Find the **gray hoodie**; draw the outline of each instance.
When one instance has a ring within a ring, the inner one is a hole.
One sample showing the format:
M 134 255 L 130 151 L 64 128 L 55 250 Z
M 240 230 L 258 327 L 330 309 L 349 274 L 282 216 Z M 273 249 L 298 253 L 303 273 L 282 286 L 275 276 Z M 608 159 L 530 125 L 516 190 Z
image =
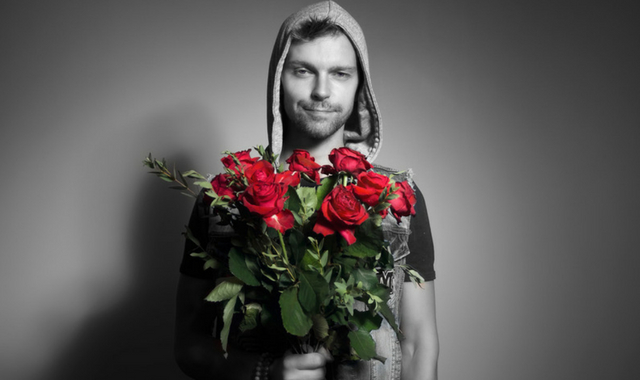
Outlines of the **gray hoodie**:
M 371 84 L 367 48 L 363 32 L 356 20 L 339 5 L 331 1 L 324 1 L 306 7 L 288 17 L 281 26 L 275 43 L 270 61 L 267 92 L 267 118 L 270 148 L 273 153 L 279 155 L 282 149 L 283 139 L 283 126 L 281 102 L 281 77 L 283 66 L 291 44 L 291 32 L 297 28 L 300 24 L 312 18 L 320 19 L 327 17 L 333 20 L 335 24 L 341 28 L 352 43 L 362 69 L 361 78 L 362 82 L 356 95 L 356 104 L 353 112 L 357 113 L 357 117 L 350 117 L 345 127 L 344 137 L 345 145 L 364 154 L 371 163 L 378 154 L 382 140 L 382 123 L 379 110 Z

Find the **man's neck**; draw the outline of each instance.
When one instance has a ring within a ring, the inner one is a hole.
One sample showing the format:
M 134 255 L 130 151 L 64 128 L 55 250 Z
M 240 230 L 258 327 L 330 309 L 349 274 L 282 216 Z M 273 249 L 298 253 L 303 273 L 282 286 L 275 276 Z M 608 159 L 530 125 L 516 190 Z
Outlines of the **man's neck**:
M 339 148 L 344 146 L 344 125 L 332 135 L 325 139 L 319 140 L 310 138 L 305 135 L 294 133 L 297 131 L 287 131 L 283 142 L 283 146 L 279 161 L 282 163 L 292 155 L 294 149 L 303 149 L 308 151 L 318 164 L 323 165 L 331 164 L 328 157 L 331 152 L 334 148 Z

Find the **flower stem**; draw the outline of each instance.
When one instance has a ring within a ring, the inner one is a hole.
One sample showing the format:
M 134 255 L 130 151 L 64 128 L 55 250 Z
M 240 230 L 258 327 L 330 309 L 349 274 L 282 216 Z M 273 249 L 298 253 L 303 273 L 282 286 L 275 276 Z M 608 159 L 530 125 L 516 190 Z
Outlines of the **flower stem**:
M 279 230 L 278 233 L 282 249 L 283 261 L 292 280 L 296 282 L 296 278 L 291 269 L 290 263 L 289 262 L 285 245 L 283 235 Z

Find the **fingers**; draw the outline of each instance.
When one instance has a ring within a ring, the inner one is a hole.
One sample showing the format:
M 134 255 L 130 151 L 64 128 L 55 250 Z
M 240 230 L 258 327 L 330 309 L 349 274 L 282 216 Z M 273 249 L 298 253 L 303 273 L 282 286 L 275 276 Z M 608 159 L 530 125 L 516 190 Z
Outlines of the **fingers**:
M 325 363 L 328 362 L 333 362 L 333 358 L 329 351 L 324 347 L 320 347 L 318 351 L 317 352 L 322 355 L 325 359 Z
M 323 380 L 325 377 L 325 365 L 327 361 L 326 356 L 320 353 L 299 354 L 285 355 L 282 362 L 283 368 L 283 379 L 288 380 L 302 379 L 307 380 Z
M 326 357 L 320 353 L 307 353 L 309 354 L 294 355 L 290 355 L 285 357 L 283 362 L 285 369 L 289 369 L 310 370 L 320 368 L 324 368 L 325 364 L 327 361 Z

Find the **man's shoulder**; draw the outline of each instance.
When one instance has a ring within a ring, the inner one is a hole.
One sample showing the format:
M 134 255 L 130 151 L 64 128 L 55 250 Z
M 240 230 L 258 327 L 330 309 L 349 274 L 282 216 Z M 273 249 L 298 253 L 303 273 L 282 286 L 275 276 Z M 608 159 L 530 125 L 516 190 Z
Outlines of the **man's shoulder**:
M 394 180 L 398 182 L 403 181 L 409 181 L 409 183 L 413 188 L 415 185 L 413 179 L 413 172 L 411 168 L 400 170 L 395 169 L 385 166 L 377 164 L 373 164 L 373 170 L 377 173 L 390 177 L 392 176 Z

